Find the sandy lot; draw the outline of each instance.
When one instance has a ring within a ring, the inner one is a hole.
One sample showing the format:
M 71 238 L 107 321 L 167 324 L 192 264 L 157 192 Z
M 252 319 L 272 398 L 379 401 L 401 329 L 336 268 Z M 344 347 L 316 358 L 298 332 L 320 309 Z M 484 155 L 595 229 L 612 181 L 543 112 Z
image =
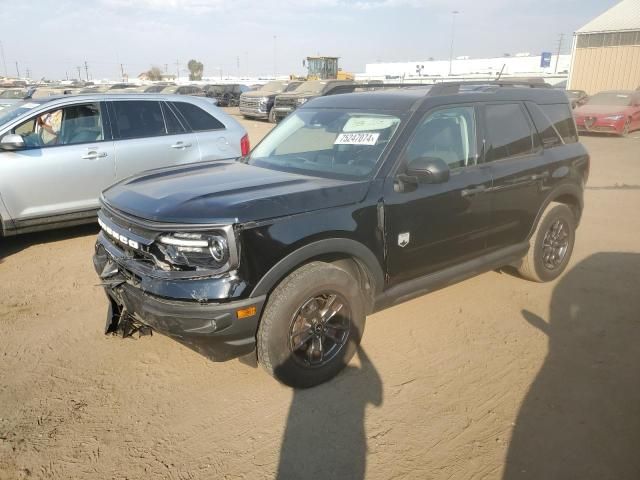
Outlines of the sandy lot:
M 506 273 L 491 272 L 369 317 L 360 356 L 333 382 L 299 393 L 282 386 L 246 360 L 215 364 L 161 335 L 123 340 L 101 334 L 107 305 L 90 261 L 97 228 L 93 226 L 0 240 L 0 478 L 111 479 L 495 479 L 640 479 L 640 132 L 627 139 L 592 137 L 582 139 L 592 153 L 592 168 L 584 215 L 570 267 L 562 278 L 550 284 L 533 284 Z M 271 127 L 268 123 L 245 122 L 253 144 Z

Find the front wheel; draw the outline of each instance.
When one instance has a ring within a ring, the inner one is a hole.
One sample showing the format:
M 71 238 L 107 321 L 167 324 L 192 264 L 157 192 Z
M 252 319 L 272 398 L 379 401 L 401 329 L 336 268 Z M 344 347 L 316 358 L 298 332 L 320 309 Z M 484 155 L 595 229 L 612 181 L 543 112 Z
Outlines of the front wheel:
M 276 118 L 276 113 L 274 108 L 272 108 L 269 112 L 268 119 L 269 123 L 275 124 L 277 119 Z
M 627 119 L 624 124 L 623 129 L 620 135 L 621 137 L 625 137 L 629 135 L 630 131 L 630 121 L 631 120 Z
M 518 269 L 519 273 L 527 279 L 539 282 L 547 282 L 555 279 L 565 270 L 573 250 L 575 239 L 576 217 L 567 205 L 558 203 L 551 203 L 547 208 L 540 219 L 535 231 L 530 240 L 529 250 Z
M 264 310 L 257 336 L 257 346 L 258 360 L 265 370 L 281 382 L 295 388 L 308 388 L 324 382 L 332 378 L 343 369 L 355 353 L 361 339 L 365 321 L 364 304 L 358 281 L 348 272 L 332 264 L 320 262 L 312 262 L 301 267 L 283 280 L 272 293 Z

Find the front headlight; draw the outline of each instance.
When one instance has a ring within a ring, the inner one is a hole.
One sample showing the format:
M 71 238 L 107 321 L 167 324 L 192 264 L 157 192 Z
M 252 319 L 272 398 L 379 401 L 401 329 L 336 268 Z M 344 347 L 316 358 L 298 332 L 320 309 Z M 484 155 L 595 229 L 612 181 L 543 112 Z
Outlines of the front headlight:
M 616 114 L 618 115 L 613 115 L 604 117 L 605 120 L 616 121 L 620 120 L 625 117 L 624 116 L 623 114 Z
M 262 105 L 267 104 L 269 100 L 269 98 L 267 97 L 261 97 L 259 103 Z
M 308 99 L 306 98 L 298 98 L 297 100 L 297 104 L 300 105 L 301 105 L 307 102 Z
M 157 240 L 156 246 L 163 255 L 166 261 L 174 266 L 184 269 L 201 269 L 220 270 L 226 267 L 227 270 L 236 266 L 237 257 L 236 253 L 229 244 L 229 236 L 234 234 L 230 228 L 225 231 L 213 233 L 173 233 L 160 236 Z

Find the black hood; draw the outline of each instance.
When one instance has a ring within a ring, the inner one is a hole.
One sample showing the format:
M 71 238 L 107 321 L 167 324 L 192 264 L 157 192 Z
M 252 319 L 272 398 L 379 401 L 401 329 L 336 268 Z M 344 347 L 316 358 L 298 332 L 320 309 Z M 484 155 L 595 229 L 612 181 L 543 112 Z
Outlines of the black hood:
M 241 223 L 279 217 L 355 203 L 362 200 L 366 194 L 369 182 L 337 180 L 288 173 L 232 161 L 219 161 L 157 170 L 129 178 L 107 189 L 103 194 L 104 201 L 112 207 L 140 218 L 159 222 L 182 223 Z

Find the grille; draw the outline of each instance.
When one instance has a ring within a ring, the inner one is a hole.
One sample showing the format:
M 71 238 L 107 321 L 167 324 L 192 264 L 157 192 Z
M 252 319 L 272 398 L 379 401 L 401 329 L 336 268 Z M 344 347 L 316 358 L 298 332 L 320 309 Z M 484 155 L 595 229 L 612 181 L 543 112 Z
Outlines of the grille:
M 260 98 L 253 98 L 249 97 L 249 98 L 242 97 L 240 100 L 240 107 L 244 108 L 257 109 L 258 109 L 260 101 Z
M 295 108 L 297 105 L 297 98 L 295 97 L 276 97 L 275 107 L 291 107 Z

